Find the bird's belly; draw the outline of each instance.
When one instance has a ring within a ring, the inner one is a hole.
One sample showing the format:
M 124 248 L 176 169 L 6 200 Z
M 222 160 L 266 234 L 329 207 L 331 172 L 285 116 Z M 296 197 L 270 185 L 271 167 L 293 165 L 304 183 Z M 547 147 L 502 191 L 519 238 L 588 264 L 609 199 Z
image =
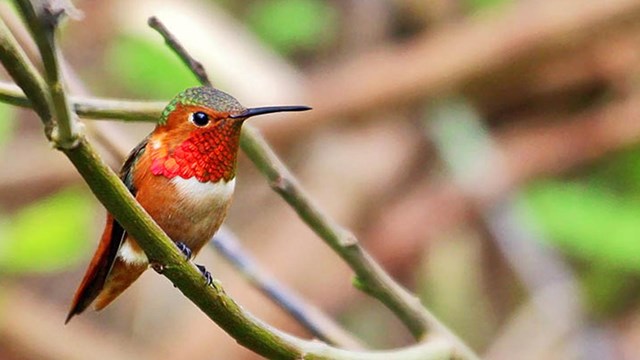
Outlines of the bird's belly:
M 173 241 L 186 243 L 195 253 L 213 236 L 224 220 L 235 186 L 235 178 L 228 182 L 221 180 L 215 183 L 209 182 L 200 182 L 195 178 L 184 179 L 180 177 L 175 177 L 171 181 L 175 189 L 176 196 L 170 204 L 166 204 L 170 208 L 157 214 L 152 215 Z
M 235 186 L 235 178 L 228 182 L 221 180 L 215 183 L 211 182 L 202 183 L 195 178 L 186 179 L 179 177 L 168 180 L 171 188 L 165 188 L 164 192 L 157 188 L 153 196 L 138 196 L 140 202 L 145 209 L 174 242 L 181 242 L 188 246 L 195 254 L 208 242 L 221 225 L 224 220 Z M 146 256 L 140 252 L 137 244 L 127 240 L 121 248 L 119 253 L 121 257 L 129 262 L 146 262 Z M 144 190 L 140 188 L 138 195 Z

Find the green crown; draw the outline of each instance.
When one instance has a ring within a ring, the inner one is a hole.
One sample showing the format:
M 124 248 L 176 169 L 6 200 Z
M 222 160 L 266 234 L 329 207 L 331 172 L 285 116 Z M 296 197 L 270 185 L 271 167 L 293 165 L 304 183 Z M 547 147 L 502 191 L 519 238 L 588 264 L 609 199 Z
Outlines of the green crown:
M 243 112 L 245 109 L 235 98 L 224 92 L 209 86 L 201 86 L 186 89 L 178 94 L 173 99 L 164 109 L 158 123 L 162 125 L 166 124 L 169 114 L 175 110 L 178 104 L 196 106 L 203 106 L 217 111 L 230 113 Z

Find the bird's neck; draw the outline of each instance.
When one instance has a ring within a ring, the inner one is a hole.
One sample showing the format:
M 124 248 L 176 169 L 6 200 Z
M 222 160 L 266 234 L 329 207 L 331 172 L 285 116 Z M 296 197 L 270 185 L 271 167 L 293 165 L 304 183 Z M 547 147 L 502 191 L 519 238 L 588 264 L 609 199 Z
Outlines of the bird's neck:
M 151 172 L 155 175 L 161 175 L 171 179 L 177 177 L 186 179 L 195 178 L 201 182 L 212 182 L 216 183 L 222 180 L 231 181 L 235 176 L 240 133 L 240 126 L 221 126 L 207 131 L 193 131 L 185 137 L 171 136 L 173 134 L 160 132 L 152 135 L 149 143 L 151 160 Z

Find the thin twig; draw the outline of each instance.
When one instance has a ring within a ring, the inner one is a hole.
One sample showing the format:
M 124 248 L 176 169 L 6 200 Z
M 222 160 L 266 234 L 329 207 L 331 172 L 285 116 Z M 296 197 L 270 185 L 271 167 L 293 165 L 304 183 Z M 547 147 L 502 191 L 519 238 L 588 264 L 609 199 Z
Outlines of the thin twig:
M 46 79 L 55 115 L 57 126 L 52 134 L 52 140 L 56 146 L 63 148 L 71 148 L 77 145 L 79 140 L 77 119 L 71 108 L 70 102 L 68 101 L 62 78 L 55 33 L 60 20 L 66 13 L 69 4 L 63 1 L 40 1 L 33 3 L 28 0 L 18 0 L 17 3 L 26 22 L 30 29 L 38 47 L 44 64 Z
M 414 335 L 418 339 L 425 339 L 430 333 L 443 334 L 454 343 L 461 358 L 477 359 L 476 355 L 454 334 L 423 306 L 418 298 L 394 281 L 359 244 L 356 238 L 348 231 L 335 223 L 315 205 L 311 199 L 306 195 L 286 168 L 257 131 L 245 125 L 241 142 L 243 150 L 270 182 L 273 189 L 281 195 L 295 210 L 302 219 L 349 265 L 356 275 L 354 283 L 357 287 L 380 301 L 398 316 Z
M 210 243 L 217 251 L 231 263 L 255 286 L 264 294 L 293 317 L 314 335 L 321 340 L 333 345 L 350 349 L 363 349 L 362 343 L 351 335 L 319 309 L 307 302 L 288 288 L 269 275 L 255 261 L 242 246 L 234 234 L 227 227 L 222 227 L 216 234 Z
M 240 144 L 243 150 L 252 161 L 269 181 L 271 186 L 285 201 L 291 205 L 306 224 L 320 237 L 349 265 L 356 275 L 354 283 L 358 288 L 382 302 L 386 306 L 407 326 L 417 340 L 425 339 L 430 332 L 443 335 L 451 341 L 456 350 L 456 354 L 462 358 L 478 359 L 472 350 L 423 306 L 419 299 L 392 279 L 359 244 L 355 236 L 331 220 L 304 192 L 293 176 L 269 146 L 257 130 L 250 126 L 244 125 Z M 164 27 L 165 33 L 160 34 L 172 36 L 166 41 L 169 47 L 180 44 Z M 181 45 L 179 49 L 171 48 L 179 54 L 187 54 Z
M 17 86 L 4 83 L 2 85 L 4 91 L 0 91 L 0 100 L 15 104 L 21 106 L 32 106 L 43 122 L 47 129 L 52 129 L 52 123 L 48 95 L 43 89 L 45 88 L 43 79 L 35 68 L 19 45 L 11 32 L 6 26 L 3 20 L 0 19 L 0 61 L 4 64 L 6 69 L 17 84 L 31 94 L 32 101 L 28 100 Z
M 108 99 L 90 98 L 75 96 L 69 97 L 74 110 L 80 117 L 99 120 L 141 121 L 156 122 L 167 102 L 156 102 L 134 101 L 118 99 Z M 19 87 L 13 84 L 0 81 L 0 101 L 22 107 L 33 107 L 31 101 L 27 98 Z M 2 49 L 2 30 L 0 27 L 0 56 L 4 55 Z M 35 72 L 36 80 L 39 75 Z M 49 111 L 47 107 L 45 111 Z
M 148 19 L 148 25 L 160 33 L 169 47 L 173 49 L 182 61 L 187 65 L 202 84 L 208 86 L 212 86 L 205 69 L 201 63 L 192 57 L 168 30 L 164 24 L 156 17 L 154 15 Z
M 74 110 L 77 111 L 78 115 L 85 118 L 100 120 L 102 119 L 106 120 L 135 121 L 157 122 L 167 102 L 153 101 L 155 102 L 139 101 L 134 101 L 118 99 L 101 99 L 93 98 L 87 99 L 72 97 L 72 101 L 74 104 Z

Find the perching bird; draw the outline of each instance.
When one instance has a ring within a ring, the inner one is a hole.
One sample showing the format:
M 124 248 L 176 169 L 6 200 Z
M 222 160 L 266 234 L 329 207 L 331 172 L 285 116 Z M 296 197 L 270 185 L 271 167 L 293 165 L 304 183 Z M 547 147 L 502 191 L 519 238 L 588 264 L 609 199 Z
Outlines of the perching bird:
M 194 87 L 181 92 L 166 106 L 153 132 L 134 148 L 123 165 L 120 175 L 121 179 L 140 204 L 185 254 L 189 258 L 197 253 L 213 236 L 224 220 L 234 192 L 237 156 L 242 125 L 247 118 L 258 115 L 287 111 L 303 111 L 311 109 L 305 106 L 284 106 L 253 108 L 246 109 L 232 96 L 211 87 Z M 144 272 L 150 266 L 147 257 L 140 247 L 112 215 L 108 214 L 105 228 L 98 247 L 75 295 L 66 322 L 93 303 L 96 310 L 100 310 L 107 306 Z

